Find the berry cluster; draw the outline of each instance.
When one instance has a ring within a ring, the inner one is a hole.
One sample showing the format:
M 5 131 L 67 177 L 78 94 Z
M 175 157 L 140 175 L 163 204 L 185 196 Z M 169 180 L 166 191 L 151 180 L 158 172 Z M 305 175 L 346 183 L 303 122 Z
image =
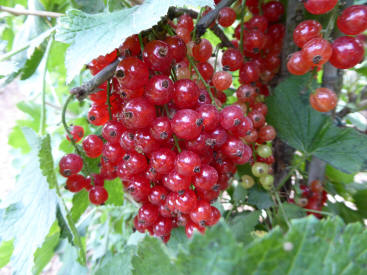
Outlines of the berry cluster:
M 355 5 L 345 9 L 337 19 L 337 25 L 340 31 L 347 35 L 339 37 L 331 43 L 322 37 L 322 26 L 317 20 L 307 20 L 300 23 L 294 30 L 293 37 L 295 44 L 302 49 L 292 54 L 287 64 L 288 69 L 291 74 L 298 75 L 303 75 L 314 69 L 318 70 L 322 68 L 322 65 L 328 62 L 338 69 L 348 69 L 353 67 L 362 61 L 364 57 L 364 48 L 362 40 L 357 36 L 367 29 L 367 6 L 363 5 Z M 337 97 L 332 90 L 325 88 L 320 88 L 310 95 L 310 102 L 312 107 L 319 112 L 328 112 L 334 109 L 337 103 Z M 307 0 L 304 4 L 305 8 L 312 14 L 320 14 L 327 13 L 335 7 L 338 1 L 336 0 Z
M 309 185 L 311 186 L 302 185 L 300 186 L 301 190 L 301 196 L 296 198 L 294 199 L 296 200 L 290 200 L 290 202 L 295 203 L 301 207 L 309 210 L 311 211 L 307 211 L 308 215 L 312 215 L 311 214 L 320 219 L 322 218 L 322 214 L 320 213 L 315 212 L 317 211 L 321 211 L 327 200 L 327 194 L 319 180 L 315 180 Z
M 102 127 L 102 135 L 87 135 L 82 142 L 83 153 L 89 158 L 100 158 L 100 173 L 84 177 L 79 173 L 83 167 L 83 160 L 78 154 L 69 154 L 63 157 L 59 163 L 61 176 L 67 177 L 66 188 L 73 193 L 84 189 L 88 190 L 91 203 L 101 205 L 109 198 L 103 181 L 120 178 L 127 193 L 142 206 L 134 220 L 134 228 L 140 232 L 148 232 L 168 242 L 172 228 L 185 225 L 186 235 L 190 238 L 195 230 L 204 233 L 205 227 L 215 225 L 221 217 L 219 210 L 210 204 L 228 187 L 236 171 L 236 166 L 250 162 L 253 172 L 265 189 L 270 189 L 273 184 L 272 169 L 271 165 L 274 161 L 270 143 L 276 136 L 275 129 L 266 123 L 267 106 L 261 101 L 270 94 L 267 85 L 279 70 L 281 46 L 284 34 L 284 25 L 278 22 L 284 11 L 283 5 L 275 0 L 262 5 L 262 16 L 257 1 L 247 1 L 246 5 L 255 13 L 250 21 L 236 27 L 233 42 L 235 47 L 224 50 L 221 61 L 222 70 L 216 71 L 217 63 L 213 68 L 213 47 L 207 39 L 195 39 L 194 20 L 185 13 L 175 22 L 169 22 L 176 35 L 158 39 L 150 39 L 136 35 L 127 38 L 121 46 L 110 54 L 96 58 L 87 66 L 93 76 L 119 57 L 121 58 L 112 79 L 101 85 L 97 91 L 89 96 L 92 105 L 88 113 L 89 124 Z M 236 91 L 238 101 L 230 105 L 225 105 L 228 96 L 223 92 L 232 86 L 232 76 L 236 71 L 241 85 Z M 234 10 L 228 7 L 221 10 L 216 20 L 223 28 L 232 25 L 236 18 Z M 82 139 L 83 133 L 79 126 L 73 126 L 67 138 L 76 143 Z M 208 7 L 203 14 L 210 12 Z

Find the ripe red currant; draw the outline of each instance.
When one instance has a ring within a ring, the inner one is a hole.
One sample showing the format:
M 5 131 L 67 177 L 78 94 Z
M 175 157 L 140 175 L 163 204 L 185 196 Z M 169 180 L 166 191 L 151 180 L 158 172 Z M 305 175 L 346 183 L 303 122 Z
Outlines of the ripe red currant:
M 83 164 L 83 160 L 79 155 L 75 154 L 69 154 L 62 157 L 59 163 L 59 170 L 61 175 L 65 177 L 70 177 L 68 176 L 74 175 L 78 173 L 82 170 Z
M 310 95 L 310 103 L 313 108 L 317 111 L 322 112 L 328 112 L 332 110 L 336 107 L 338 98 L 337 97 L 335 93 L 331 90 L 327 88 L 317 88 L 315 92 Z
M 348 7 L 342 13 L 337 19 L 337 25 L 340 31 L 348 35 L 357 35 L 363 32 L 367 29 L 367 6 L 363 5 L 356 5 Z

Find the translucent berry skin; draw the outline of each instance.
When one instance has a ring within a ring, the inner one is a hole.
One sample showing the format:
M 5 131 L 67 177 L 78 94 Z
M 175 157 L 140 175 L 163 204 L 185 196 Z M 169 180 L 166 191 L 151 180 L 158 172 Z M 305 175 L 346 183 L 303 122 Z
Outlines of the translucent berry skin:
M 203 130 L 207 132 L 210 132 L 217 128 L 219 124 L 220 118 L 220 114 L 218 110 L 211 104 L 203 104 L 196 110 L 201 118 L 203 119 Z
M 345 69 L 352 68 L 363 60 L 364 56 L 364 47 L 362 43 L 355 37 L 347 36 L 343 36 L 338 38 L 333 42 L 332 47 L 332 53 L 331 57 L 329 61 L 334 67 L 341 69 Z
M 220 219 L 221 215 L 220 211 L 215 207 L 213 206 L 211 206 L 211 217 L 209 221 L 207 221 L 207 226 L 212 226 L 216 224 L 217 224 Z
M 151 191 L 148 197 L 148 198 L 151 204 L 158 205 L 163 204 L 166 199 L 169 192 L 166 188 L 160 185 L 155 185 L 157 186 L 152 187 Z
M 108 161 L 112 163 L 117 163 L 123 156 L 124 152 L 122 148 L 121 148 L 119 144 L 112 144 L 108 142 L 104 144 L 102 154 L 103 158 Z
M 256 29 L 264 33 L 267 30 L 269 21 L 268 20 L 265 16 L 259 15 L 255 15 L 248 21 L 248 25 L 249 29 Z
M 244 63 L 241 67 L 239 73 L 239 80 L 241 84 L 249 84 L 255 82 L 259 79 L 260 75 L 260 69 L 258 65 L 254 62 L 252 61 L 251 61 Z
M 169 45 L 169 47 L 172 57 L 175 61 L 177 63 L 183 60 L 186 55 L 187 52 L 187 48 L 185 42 L 180 37 L 176 36 L 169 36 L 171 37 L 166 38 L 165 42 Z
M 174 167 L 174 163 L 176 156 L 175 152 L 167 148 L 160 148 L 160 149 L 152 153 L 150 159 L 150 163 L 151 167 L 155 169 L 156 172 L 162 174 L 166 174 L 170 172 Z
M 199 232 L 200 234 L 204 234 L 206 229 L 206 228 L 195 223 L 190 220 L 189 220 L 185 226 L 185 231 L 187 238 L 191 239 L 190 238 L 194 235 L 194 232 Z
M 270 26 L 269 25 L 268 31 L 268 35 L 272 38 L 272 42 L 274 43 L 275 41 L 275 45 L 273 44 L 273 48 L 276 49 L 277 49 L 276 45 L 277 46 L 276 42 L 281 43 L 284 37 L 285 33 L 285 28 L 284 24 L 278 23 L 277 23 Z M 281 50 L 281 44 L 278 48 L 279 54 Z
M 141 51 L 138 35 L 135 34 L 125 39 L 125 40 L 118 50 L 122 56 L 129 56 L 129 55 L 133 56 L 137 56 Z
M 265 44 L 265 35 L 260 31 L 256 29 L 252 29 L 245 32 L 244 37 L 246 37 L 246 39 L 244 41 L 244 48 L 246 52 L 254 54 L 257 54 L 264 48 Z
M 136 150 L 135 149 L 135 131 L 131 130 L 127 130 L 123 132 L 120 138 L 120 145 L 122 149 L 128 152 Z
M 175 169 L 179 174 L 185 176 L 190 177 L 195 174 L 193 173 L 197 173 L 200 171 L 201 161 L 199 156 L 195 153 L 191 151 L 187 150 L 183 150 L 182 152 L 178 154 L 175 160 Z
M 76 125 L 74 125 L 69 128 L 73 140 L 77 143 L 78 142 L 82 139 L 84 135 L 84 131 L 83 127 Z M 70 139 L 68 134 L 66 134 L 66 139 L 70 141 Z
M 185 28 L 186 29 L 190 32 L 193 31 L 194 27 L 193 19 L 192 19 L 190 15 L 186 14 L 182 14 L 178 19 L 177 27 Z
M 252 110 L 248 115 L 248 117 L 252 120 L 254 128 L 258 128 L 262 127 L 265 123 L 265 115 L 264 117 L 263 113 L 256 111 Z
M 342 13 L 337 19 L 337 25 L 340 31 L 347 35 L 357 35 L 363 32 L 367 29 L 367 6 L 363 5 L 355 5 L 345 9 Z
M 239 102 L 241 102 L 246 103 L 244 102 L 250 103 L 254 102 L 256 98 L 257 94 L 255 89 L 256 88 L 250 85 L 246 84 L 245 85 L 241 85 L 236 91 L 236 94 Z
M 89 135 L 83 140 L 82 145 L 83 149 L 86 155 L 91 158 L 95 158 L 99 157 L 102 153 L 103 147 L 103 142 L 101 138 L 99 136 L 95 135 Z
M 220 71 L 215 73 L 214 74 L 212 80 L 213 84 L 217 90 L 222 91 L 226 90 L 227 89 L 231 86 L 232 82 L 232 75 L 228 72 L 224 71 Z
M 223 7 L 219 12 L 218 17 L 217 19 L 219 24 L 223 27 L 228 27 L 232 25 L 236 18 L 236 14 L 234 10 L 232 8 L 228 7 Z
M 295 43 L 298 47 L 302 48 L 306 43 L 314 38 L 321 38 L 322 36 L 321 34 L 322 26 L 318 21 L 314 20 L 306 20 L 302 22 L 301 22 L 295 29 L 293 33 L 293 39 Z
M 132 99 L 124 106 L 122 114 L 123 118 L 123 123 L 126 128 L 133 129 L 144 128 L 149 126 L 156 117 L 156 111 L 154 105 L 145 98 L 141 97 Z
M 134 175 L 123 181 L 124 186 L 127 192 L 133 197 L 135 201 L 139 202 L 143 202 L 146 201 L 151 191 L 150 184 L 149 180 L 144 177 L 140 175 Z
M 168 189 L 173 192 L 180 192 L 189 188 L 191 184 L 191 176 L 184 176 L 179 174 L 176 170 L 172 170 L 169 174 L 164 177 L 163 176 L 162 182 L 164 186 Z
M 153 226 L 153 231 L 155 236 L 160 237 L 167 236 L 171 233 L 172 227 L 172 219 L 170 218 L 163 217 L 159 217 L 156 222 Z
M 104 187 L 100 186 L 94 186 L 89 192 L 89 198 L 90 202 L 96 205 L 100 205 L 105 203 L 104 202 L 108 199 L 108 193 Z
M 211 64 L 210 64 L 207 62 L 201 62 L 196 65 L 198 70 L 200 74 L 204 79 L 204 80 L 208 81 L 212 79 L 214 71 L 214 69 Z
M 87 184 L 86 179 L 85 177 L 79 174 L 76 174 L 69 176 L 67 179 L 65 187 L 68 191 L 76 193 L 77 192 L 81 191 L 86 185 Z
M 239 106 L 235 105 L 229 105 L 222 109 L 222 110 L 220 114 L 220 123 L 221 125 L 224 129 L 228 130 L 241 124 L 242 121 L 244 116 L 242 109 Z
M 317 88 L 315 92 L 310 95 L 310 103 L 313 108 L 317 111 L 322 112 L 328 112 L 332 110 L 336 107 L 338 98 L 337 97 L 335 93 L 331 90 L 327 88 Z
M 240 125 L 236 127 L 231 131 L 234 136 L 241 137 L 245 137 L 249 132 L 249 131 L 253 130 L 254 126 L 254 124 L 251 119 L 247 116 L 248 117 L 244 117 L 243 120 Z
M 305 61 L 301 51 L 300 51 L 293 53 L 287 63 L 287 68 L 290 73 L 294 75 L 303 75 L 310 71 L 312 67 L 313 66 L 306 62 Z
M 221 61 L 224 68 L 228 68 L 231 71 L 235 71 L 239 69 L 243 63 L 243 59 L 241 53 L 238 49 L 230 48 L 223 53 Z
M 176 33 L 178 37 L 179 37 L 186 43 L 190 42 L 191 38 L 191 33 L 188 29 L 181 27 L 177 27 L 176 29 Z
M 205 151 L 209 150 L 210 149 L 210 145 L 207 144 L 210 139 L 210 135 L 207 133 L 203 132 L 196 138 L 185 142 L 185 149 L 193 151 L 201 155 L 205 153 Z
M 62 157 L 59 163 L 59 170 L 61 175 L 65 177 L 70 177 L 68 176 L 74 175 L 78 173 L 82 170 L 83 164 L 83 160 L 79 155 L 75 154 L 71 153 L 73 154 L 69 154 Z
M 192 49 L 192 52 L 194 59 L 200 62 L 205 62 L 211 57 L 213 48 L 212 47 L 211 43 L 206 39 L 204 38 L 202 38 L 199 43 L 194 45 Z
M 173 58 L 170 49 L 169 45 L 163 41 L 159 40 L 153 40 L 148 43 L 144 46 L 143 57 L 144 62 L 148 65 L 151 70 L 165 73 L 169 72 L 169 70 L 172 64 Z
M 189 214 L 192 210 L 196 208 L 197 204 L 197 199 L 196 195 L 194 191 L 187 189 L 189 190 L 186 190 L 180 194 L 177 195 L 175 201 L 176 207 L 178 211 L 185 214 Z
M 222 152 L 228 157 L 234 160 L 236 160 L 244 155 L 248 158 L 247 161 L 250 159 L 252 152 L 251 150 L 250 155 L 248 153 L 248 146 L 243 143 L 240 139 L 233 137 L 229 137 L 226 142 L 221 148 Z
M 164 75 L 154 75 L 149 81 L 145 89 L 145 97 L 153 104 L 161 106 L 168 103 L 171 99 L 173 94 L 174 87 L 173 83 L 169 77 Z
M 196 138 L 199 136 L 202 129 L 203 120 L 196 111 L 194 111 L 190 109 L 183 109 L 178 111 L 177 111 L 173 118 L 172 117 L 171 126 L 173 131 L 177 136 L 178 137 L 187 140 L 191 140 Z
M 326 13 L 330 11 L 334 8 L 338 1 L 339 0 L 305 0 L 307 1 L 303 1 L 305 9 L 310 13 L 313 14 L 322 14 Z
M 332 49 L 331 45 L 327 40 L 320 38 L 314 38 L 306 43 L 302 49 L 302 53 L 304 61 L 309 64 L 313 65 L 317 65 L 320 66 L 326 63 L 330 58 L 332 54 Z
M 99 126 L 103 125 L 108 121 L 109 117 L 107 108 L 106 107 L 108 106 L 100 105 L 92 105 L 92 106 L 88 112 L 88 120 L 92 125 Z
M 218 174 L 217 170 L 213 167 L 205 164 L 200 167 L 200 172 L 197 173 L 194 178 L 194 183 L 195 187 L 205 190 L 211 190 L 217 182 L 218 180 Z
M 190 213 L 190 217 L 193 222 L 197 224 L 205 227 L 210 220 L 211 216 L 211 207 L 209 202 L 202 200 L 201 200 L 197 202 L 197 205 L 195 209 Z
M 140 223 L 137 216 L 135 216 L 133 220 L 134 227 L 137 231 L 141 233 L 145 233 L 145 232 L 147 228 L 143 223 Z
M 141 129 L 136 131 L 135 138 L 135 150 L 140 153 L 149 154 L 154 151 L 158 150 L 160 148 L 160 144 L 157 140 L 153 138 L 148 129 Z
M 144 224 L 147 227 L 152 226 L 158 219 L 159 215 L 158 208 L 152 204 L 148 203 L 144 203 L 140 208 L 137 215 L 138 219 L 139 222 Z
M 120 138 L 125 129 L 122 124 L 116 121 L 109 121 L 103 126 L 102 131 L 102 135 L 105 140 L 113 144 L 118 144 L 120 140 Z
M 280 18 L 284 13 L 284 7 L 282 3 L 277 1 L 270 1 L 262 6 L 263 14 L 270 22 L 275 22 L 279 20 Z
M 276 135 L 276 131 L 273 126 L 269 125 L 265 125 L 267 126 L 264 126 L 259 129 L 258 136 L 261 140 L 265 142 L 267 141 L 271 141 L 275 139 Z
M 166 117 L 158 117 L 153 121 L 149 130 L 152 137 L 158 141 L 164 141 L 169 140 L 172 136 L 173 132 L 172 131 L 170 122 L 168 118 Z
M 111 63 L 116 59 L 117 55 L 117 51 L 115 49 L 114 51 L 104 56 L 102 56 L 102 55 L 95 59 L 89 64 L 88 63 L 88 68 L 89 68 L 92 75 L 95 75 L 105 67 Z
M 200 90 L 193 80 L 186 79 L 182 79 L 175 82 L 174 85 L 173 97 L 173 101 L 176 106 L 181 109 L 186 108 L 191 108 L 195 107 L 200 94 Z
M 119 177 L 123 179 L 127 177 L 132 175 L 141 174 L 148 168 L 148 164 L 146 159 L 144 155 L 138 153 L 132 152 L 124 154 L 124 155 L 122 159 L 119 163 L 117 167 L 117 173 Z
M 149 70 L 147 65 L 142 61 L 136 57 L 127 57 L 118 64 L 116 71 L 115 76 L 122 86 L 130 89 L 135 90 L 145 86 L 149 79 Z
M 218 127 L 210 133 L 210 138 L 213 144 L 213 145 L 214 148 L 218 148 L 222 146 L 226 141 L 228 137 L 227 131 L 222 128 L 223 127 Z

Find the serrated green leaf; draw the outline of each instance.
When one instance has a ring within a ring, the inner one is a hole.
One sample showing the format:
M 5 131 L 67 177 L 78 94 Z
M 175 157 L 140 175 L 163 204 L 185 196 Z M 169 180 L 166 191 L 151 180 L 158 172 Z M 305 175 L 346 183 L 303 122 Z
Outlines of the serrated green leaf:
M 10 260 L 14 249 L 13 242 L 12 240 L 8 241 L 5 241 L 0 243 L 0 268 L 1 268 L 8 264 Z
M 105 182 L 104 186 L 108 193 L 108 200 L 104 203 L 108 204 L 112 204 L 117 206 L 122 205 L 123 205 L 123 200 L 124 202 L 122 183 L 120 179 L 118 177 L 117 179 L 110 181 L 105 181 Z
M 50 135 L 46 135 L 46 137 L 41 140 L 41 145 L 38 156 L 40 161 L 40 166 L 42 173 L 47 179 L 48 184 L 50 189 L 54 188 L 57 184 L 57 182 L 54 167 L 51 145 L 51 140 Z
M 111 52 L 116 48 L 129 36 L 150 28 L 161 20 L 162 16 L 166 15 L 170 6 L 178 6 L 182 7 L 186 5 L 199 6 L 214 6 L 213 0 L 167 0 L 163 1 L 157 0 L 147 0 L 141 5 L 135 6 L 131 8 L 118 11 L 112 13 L 108 12 L 91 15 L 77 10 L 71 10 L 67 12 L 66 16 L 60 18 L 57 30 L 56 40 L 70 44 L 70 46 L 67 51 L 66 60 L 66 67 L 68 68 L 67 79 L 68 83 L 79 73 L 83 66 L 99 56 Z
M 367 261 L 367 250 L 365 243 L 367 240 L 367 233 L 364 227 L 360 224 L 350 224 L 346 226 L 340 218 L 336 218 L 319 221 L 311 215 L 307 218 L 292 221 L 292 225 L 289 231 L 284 235 L 278 227 L 264 237 L 256 240 L 244 248 L 240 262 L 241 264 L 237 266 L 237 274 L 311 274 L 365 274 L 367 271 L 366 259 Z
M 117 274 L 126 275 L 130 275 L 132 274 L 132 270 L 133 268 L 131 262 L 132 258 L 136 251 L 136 247 L 131 246 L 127 246 L 121 253 L 114 254 L 113 256 L 111 252 L 109 252 L 104 256 L 103 257 L 101 261 L 100 268 L 96 271 L 95 275 L 113 275 Z
M 339 128 L 334 125 L 329 117 L 312 109 L 309 104 L 309 92 L 306 87 L 312 83 L 310 74 L 300 77 L 292 76 L 281 82 L 276 88 L 273 96 L 268 97 L 267 102 L 269 110 L 268 117 L 268 122 L 276 128 L 278 136 L 287 143 L 293 147 L 307 154 L 316 156 L 338 169 L 347 173 L 355 173 L 367 168 L 367 137 L 349 128 Z
M 162 241 L 152 237 L 148 236 L 144 238 L 144 240 L 140 242 L 135 256 L 132 258 L 133 274 L 142 275 L 148 274 L 153 275 L 171 274 L 175 274 L 176 267 L 172 264 L 167 253 Z
M 251 233 L 253 231 L 255 226 L 257 225 L 259 221 L 259 217 L 261 213 L 259 210 L 248 213 L 244 212 L 237 215 L 229 220 L 229 225 L 236 239 L 241 242 L 246 244 L 253 240 L 253 236 L 252 238 Z
M 49 233 L 46 238 L 42 246 L 43 247 L 41 247 L 37 249 L 34 255 L 34 264 L 33 271 L 32 269 L 33 274 L 39 274 L 51 259 L 52 258 L 54 254 L 54 250 L 59 241 L 59 237 L 60 231 L 57 222 L 55 222 L 52 226 Z
M 192 240 L 189 244 L 187 251 L 182 251 L 178 254 L 176 263 L 175 264 L 181 272 L 183 274 L 233 274 L 234 269 L 238 261 L 240 253 L 240 248 L 230 230 L 225 224 L 220 223 L 213 227 L 208 228 L 204 236 L 197 234 L 194 235 Z
M 49 185 L 46 178 L 42 173 L 42 167 L 46 157 L 39 158 L 40 151 L 43 141 L 30 128 L 24 128 L 23 132 L 32 151 L 28 157 L 25 165 L 18 177 L 17 184 L 17 188 L 9 195 L 4 203 L 5 209 L 0 218 L 0 236 L 3 241 L 14 240 L 14 252 L 11 259 L 11 264 L 14 271 L 20 274 L 27 274 L 33 269 L 33 255 L 37 248 L 41 247 L 43 242 L 55 220 L 57 197 L 55 191 L 49 189 Z
M 274 205 L 274 203 L 268 191 L 265 190 L 257 184 L 255 184 L 252 188 L 248 190 L 248 204 L 253 205 L 260 209 L 266 209 Z
M 36 47 L 35 47 L 33 52 L 29 58 L 26 61 L 22 69 L 21 70 L 20 78 L 21 80 L 25 80 L 31 76 L 37 69 L 39 65 L 40 64 L 46 49 L 46 43 L 43 43 Z
M 72 201 L 73 206 L 72 207 L 70 211 L 71 216 L 73 221 L 76 223 L 79 219 L 82 214 L 83 214 L 90 204 L 90 202 L 88 196 L 88 192 L 85 190 L 81 190 L 81 191 L 74 195 Z

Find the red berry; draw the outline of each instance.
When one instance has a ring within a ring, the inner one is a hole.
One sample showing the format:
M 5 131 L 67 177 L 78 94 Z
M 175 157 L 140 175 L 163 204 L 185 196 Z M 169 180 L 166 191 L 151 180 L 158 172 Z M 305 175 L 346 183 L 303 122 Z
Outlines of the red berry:
M 249 53 L 253 54 L 257 54 L 264 48 L 265 44 L 265 37 L 264 33 L 256 29 L 252 29 L 245 32 L 244 37 L 245 37 L 244 44 L 244 50 Z
M 175 204 L 178 211 L 185 214 L 189 214 L 190 212 L 196 208 L 197 202 L 197 198 L 195 192 L 191 190 L 186 190 L 181 194 L 177 195 L 175 200 Z
M 169 72 L 173 61 L 173 58 L 168 44 L 160 40 L 153 40 L 148 43 L 144 46 L 143 57 L 144 62 L 148 65 L 151 70 L 165 73 Z
M 231 26 L 236 19 L 236 14 L 234 10 L 232 8 L 228 7 L 223 7 L 219 12 L 218 17 L 217 19 L 219 24 L 223 27 L 227 27 Z
M 348 7 L 342 13 L 337 19 L 337 25 L 340 31 L 348 35 L 357 35 L 363 32 L 367 29 L 367 6 L 363 5 L 356 5 Z
M 136 34 L 125 39 L 125 40 L 118 50 L 122 56 L 137 56 L 141 51 L 138 34 L 137 36 Z
M 155 236 L 160 237 L 169 236 L 171 232 L 172 228 L 172 219 L 170 218 L 163 217 L 159 217 L 153 226 L 153 231 Z
M 160 148 L 160 149 L 152 153 L 150 159 L 150 164 L 153 169 L 158 173 L 162 174 L 166 174 L 170 172 L 174 167 L 174 161 L 176 157 L 176 154 L 171 150 L 167 148 Z
M 217 128 L 219 124 L 220 118 L 220 114 L 218 110 L 213 105 L 209 104 L 203 104 L 196 110 L 201 118 L 203 119 L 203 130 L 207 132 L 210 132 Z
M 185 43 L 188 43 L 191 39 L 191 31 L 188 30 L 188 29 L 181 27 L 177 27 L 176 32 L 177 36 L 181 38 Z
M 117 167 L 117 172 L 119 177 L 123 179 L 127 178 L 129 176 L 138 174 L 142 174 L 148 168 L 148 164 L 145 156 L 141 154 L 133 152 L 132 152 L 124 154 L 122 159 L 119 163 Z
M 237 162 L 238 161 L 244 161 L 244 163 L 250 160 L 250 159 L 252 155 L 252 151 L 250 147 L 242 142 L 240 139 L 233 137 L 229 137 L 226 142 L 221 148 L 222 152 L 228 157 Z
M 220 220 L 221 214 L 220 212 L 216 207 L 212 206 L 211 205 L 211 210 L 212 210 L 211 214 L 211 218 L 210 219 L 207 223 L 207 226 L 212 226 L 216 224 L 217 222 L 218 224 L 219 218 Z
M 330 11 L 334 8 L 338 1 L 339 0 L 307 0 L 303 1 L 305 9 L 312 14 L 322 14 L 326 13 Z
M 173 131 L 177 136 L 178 137 L 187 140 L 189 140 L 197 138 L 200 134 L 202 128 L 203 120 L 196 111 L 194 111 L 190 109 L 183 109 L 178 111 L 177 111 L 173 118 L 172 117 L 171 126 Z
M 200 172 L 199 172 L 195 175 L 194 182 L 195 187 L 205 190 L 211 190 L 217 182 L 218 180 L 218 173 L 216 169 L 213 167 L 205 164 L 200 167 Z
M 251 111 L 248 115 L 248 117 L 252 120 L 254 128 L 258 128 L 262 127 L 265 123 L 265 115 L 264 117 L 263 113 L 256 111 Z
M 289 72 L 294 75 L 303 75 L 310 71 L 312 66 L 307 62 L 305 62 L 304 58 L 301 51 L 299 51 L 292 54 L 288 62 L 287 63 L 287 67 Z
M 302 22 L 295 28 L 295 29 L 293 33 L 293 38 L 296 45 L 301 48 L 309 41 L 314 38 L 320 38 L 322 37 L 321 33 L 322 29 L 322 26 L 318 21 L 314 20 L 306 20 Z
M 211 215 L 211 207 L 209 202 L 203 200 L 199 200 L 195 209 L 190 213 L 190 217 L 193 222 L 201 226 L 206 226 L 209 221 L 210 223 Z
M 143 202 L 146 201 L 151 190 L 149 180 L 144 177 L 140 175 L 135 175 L 123 180 L 123 183 L 125 187 L 127 192 L 133 197 L 135 201 L 139 202 Z
M 199 199 L 208 201 L 213 202 L 219 197 L 220 193 L 220 191 L 214 190 L 203 190 L 199 188 L 197 188 L 195 189 L 198 199 Z
M 330 58 L 332 54 L 332 49 L 331 45 L 327 40 L 320 38 L 314 38 L 306 43 L 302 49 L 302 55 L 305 62 L 314 66 L 317 65 L 319 66 L 325 64 Z
M 180 37 L 176 36 L 171 36 L 167 38 L 166 38 L 165 42 L 169 45 L 169 47 L 172 57 L 175 61 L 177 63 L 183 60 L 186 56 L 187 50 L 185 42 Z
M 269 125 L 265 125 L 267 126 L 264 126 L 259 129 L 258 136 L 262 141 L 270 141 L 275 139 L 276 135 L 276 131 L 273 126 Z
M 236 94 L 239 102 L 246 102 L 251 103 L 255 101 L 257 94 L 255 89 L 256 88 L 252 86 L 247 84 L 243 84 L 245 85 L 241 85 L 236 91 Z
M 163 204 L 166 199 L 169 192 L 166 188 L 160 185 L 155 185 L 151 190 L 151 192 L 148 197 L 149 200 L 152 204 L 157 205 Z
M 194 30 L 194 26 L 193 19 L 187 14 L 182 14 L 178 19 L 177 27 L 184 28 L 188 30 L 190 32 Z
M 262 6 L 263 15 L 271 22 L 275 22 L 279 20 L 280 18 L 284 13 L 284 7 L 282 3 L 280 2 L 274 1 L 270 1 Z
M 100 205 L 105 203 L 104 202 L 108 199 L 108 193 L 104 187 L 100 186 L 95 186 L 91 188 L 89 192 L 89 198 L 90 202 L 96 205 Z
M 239 106 L 235 105 L 231 105 L 224 107 L 220 114 L 220 123 L 223 128 L 228 130 L 241 124 L 242 121 L 244 116 L 242 109 Z
M 196 138 L 185 142 L 185 146 L 186 150 L 190 150 L 202 155 L 203 154 L 210 149 L 211 144 L 211 139 L 209 135 L 210 134 L 203 132 L 205 133 L 202 133 Z
M 65 177 L 70 177 L 68 176 L 74 175 L 78 173 L 82 170 L 83 164 L 83 160 L 79 155 L 75 154 L 71 153 L 73 154 L 68 154 L 62 157 L 59 163 L 59 170 L 61 175 Z
M 83 140 L 82 145 L 83 149 L 86 155 L 91 158 L 95 158 L 99 157 L 102 153 L 103 149 L 103 142 L 101 138 L 96 135 L 89 135 Z
M 157 117 L 152 123 L 150 129 L 150 133 L 152 137 L 158 141 L 164 141 L 169 139 L 172 137 L 172 133 L 171 126 L 169 119 L 166 117 Z
M 250 84 L 255 82 L 259 79 L 260 75 L 260 69 L 258 65 L 254 62 L 252 61 L 248 61 L 241 66 L 239 73 L 239 80 L 241 84 Z
M 198 231 L 199 233 L 204 234 L 206 229 L 206 228 L 195 223 L 190 220 L 186 223 L 185 230 L 185 232 L 187 237 L 190 238 L 193 236 L 194 232 Z
M 269 26 L 268 30 L 268 34 L 271 38 L 273 43 L 272 47 L 275 48 L 272 50 L 276 52 L 274 53 L 280 53 L 282 44 L 281 44 L 285 34 L 285 28 L 284 24 L 278 23 Z
M 335 93 L 331 90 L 327 88 L 317 88 L 315 92 L 310 95 L 310 103 L 313 108 L 317 111 L 322 112 L 328 112 L 332 110 L 336 107 L 338 98 L 337 97 Z
M 163 176 L 162 182 L 164 186 L 168 189 L 173 192 L 180 192 L 189 188 L 191 184 L 191 176 L 186 176 L 180 175 L 177 171 L 173 170 L 169 173 L 169 174 L 164 177 Z
M 84 135 L 84 131 L 83 127 L 76 125 L 70 127 L 70 131 L 72 138 L 76 143 L 80 141 L 83 137 Z M 70 141 L 70 138 L 68 134 L 66 134 L 66 139 Z
M 333 42 L 332 47 L 332 53 L 331 57 L 329 61 L 333 66 L 339 69 L 345 69 L 352 68 L 363 60 L 364 56 L 364 47 L 358 38 L 349 36 L 343 36 L 338 38 Z
M 122 134 L 125 130 L 125 129 L 122 124 L 116 121 L 109 121 L 103 126 L 102 131 L 102 135 L 105 140 L 113 144 L 118 144 L 120 140 Z
M 198 87 L 195 83 L 194 81 L 187 79 L 183 79 L 176 81 L 174 85 L 173 97 L 173 101 L 176 106 L 181 109 L 186 108 L 192 108 L 196 106 L 200 93 L 200 91 Z
M 103 105 L 102 106 L 98 105 L 92 105 L 92 106 L 88 112 L 88 120 L 92 125 L 99 126 L 103 125 L 109 120 L 109 116 L 107 108 L 107 106 Z
M 154 151 L 158 150 L 160 146 L 159 142 L 153 138 L 148 129 L 141 129 L 137 131 L 135 135 L 135 150 L 140 153 L 149 154 Z
M 87 181 L 85 177 L 79 174 L 75 174 L 68 177 L 66 183 L 65 188 L 71 192 L 78 192 L 82 190 L 86 185 L 87 183 Z
M 198 70 L 200 74 L 204 79 L 204 80 L 208 81 L 212 79 L 214 71 L 213 67 L 207 62 L 201 62 L 196 65 Z
M 175 170 L 181 175 L 189 177 L 200 171 L 200 167 L 201 163 L 200 157 L 195 153 L 191 151 L 185 150 L 182 151 L 182 152 L 177 155 L 175 162 Z
M 192 51 L 193 56 L 197 61 L 201 62 L 205 62 L 211 57 L 212 53 L 212 46 L 210 42 L 207 39 L 203 38 L 201 39 L 200 39 L 199 43 L 197 43 L 193 46 Z
M 124 126 L 130 129 L 144 128 L 150 125 L 156 116 L 156 111 L 154 105 L 145 98 L 141 97 L 132 99 L 124 106 L 122 114 Z
M 128 152 L 131 151 L 135 151 L 135 132 L 131 130 L 127 130 L 123 132 L 120 138 L 120 145 L 122 148 L 124 150 Z
M 123 156 L 124 152 L 120 145 L 118 144 L 112 144 L 108 142 L 106 143 L 105 143 L 103 148 L 102 155 L 104 159 L 110 161 L 108 162 L 114 163 L 118 162 Z
M 240 51 L 238 49 L 230 48 L 223 53 L 222 58 L 222 64 L 224 68 L 228 68 L 231 71 L 235 71 L 239 69 L 243 63 L 243 58 Z
M 148 203 L 144 203 L 140 208 L 137 215 L 139 223 L 143 223 L 146 227 L 152 226 L 158 219 L 159 215 L 158 209 L 155 205 Z
M 116 59 L 117 55 L 117 51 L 115 49 L 114 51 L 104 56 L 100 56 L 92 61 L 89 65 L 88 63 L 88 67 L 90 70 L 92 75 L 95 75 L 105 67 L 111 63 Z
M 147 64 L 146 64 L 136 57 L 127 57 L 118 64 L 116 71 L 115 76 L 122 86 L 132 90 L 142 88 L 148 82 L 149 78 L 149 72 Z
M 215 148 L 218 148 L 222 146 L 226 141 L 228 137 L 227 131 L 220 127 L 218 127 L 210 133 L 210 140 L 213 144 L 214 149 Z
M 232 82 L 232 75 L 228 72 L 224 71 L 221 71 L 214 73 L 212 80 L 213 84 L 217 90 L 222 91 L 227 89 L 231 86 Z

